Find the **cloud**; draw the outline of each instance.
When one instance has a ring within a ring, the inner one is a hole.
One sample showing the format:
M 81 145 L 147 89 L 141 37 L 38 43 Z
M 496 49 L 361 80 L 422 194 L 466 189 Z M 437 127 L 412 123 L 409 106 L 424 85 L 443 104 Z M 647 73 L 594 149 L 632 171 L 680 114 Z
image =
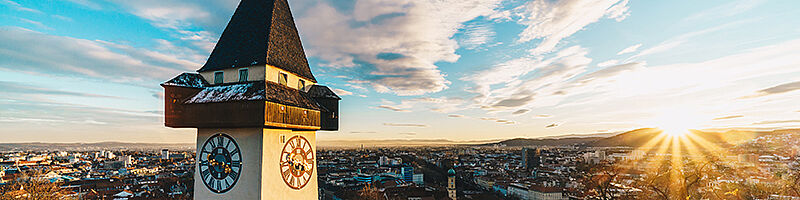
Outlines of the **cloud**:
M 417 124 L 399 123 L 385 123 L 382 125 L 386 126 L 403 127 L 420 127 L 418 128 L 428 127 L 427 125 L 423 124 Z
M 743 24 L 754 21 L 754 19 L 747 19 L 745 20 L 735 21 L 712 27 L 700 30 L 690 32 L 686 33 L 673 37 L 658 44 L 652 47 L 645 49 L 634 55 L 624 60 L 624 62 L 629 62 L 635 59 L 648 55 L 665 52 L 671 50 L 688 42 L 692 38 L 703 35 L 707 34 L 712 33 Z
M 418 134 L 415 132 L 402 132 L 404 133 L 399 133 L 397 134 L 409 136 L 414 136 Z
M 87 77 L 117 82 L 134 82 L 138 84 L 144 80 L 163 81 L 183 71 L 191 70 L 200 64 L 182 59 L 178 56 L 101 41 L 95 41 L 59 36 L 49 35 L 29 30 L 4 26 L 0 31 L 0 40 L 5 41 L 0 44 L 0 69 L 4 69 L 14 71 L 31 72 L 40 74 Z
M 756 94 L 748 96 L 742 97 L 745 98 L 752 98 L 761 97 L 769 95 L 779 94 L 791 92 L 796 90 L 800 90 L 800 81 L 796 81 L 796 82 L 787 83 L 760 90 L 756 92 Z
M 23 6 L 20 4 L 14 1 L 8 0 L 0 0 L 0 4 L 4 4 L 16 10 L 21 11 L 34 13 L 38 14 L 42 14 L 43 12 L 39 10 L 34 9 Z
M 453 118 L 462 118 L 466 117 L 464 115 L 456 114 L 452 114 L 448 115 L 448 117 Z
M 568 37 L 581 30 L 588 25 L 598 21 L 604 17 L 619 21 L 628 16 L 628 0 L 563 0 L 557 1 L 535 0 L 527 3 L 521 7 L 522 13 L 525 17 L 520 22 L 521 24 L 527 26 L 520 35 L 519 42 L 525 42 L 536 39 L 543 39 L 532 51 L 535 55 L 549 52 L 555 49 L 561 40 Z
M 773 120 L 769 121 L 762 121 L 753 123 L 753 125 L 762 125 L 775 124 L 779 124 L 796 123 L 800 123 L 800 120 Z
M 561 125 L 557 123 L 554 123 L 550 124 L 544 127 L 547 128 L 554 128 L 559 126 Z
M 31 20 L 23 18 L 18 18 L 19 21 L 33 25 L 41 29 L 48 30 L 52 30 L 52 28 L 47 26 L 42 23 L 38 21 Z
M 725 120 L 730 119 L 741 118 L 745 116 L 741 115 L 730 115 L 732 116 L 727 116 L 715 118 L 712 120 Z
M 355 74 L 358 79 L 367 81 L 376 91 L 384 93 L 393 93 L 404 96 L 438 92 L 448 88 L 449 82 L 434 63 L 441 62 L 455 62 L 461 57 L 454 52 L 460 47 L 453 37 L 462 27 L 464 23 L 480 16 L 487 16 L 493 13 L 501 0 L 453 0 L 431 1 L 362 0 L 356 2 L 351 10 L 339 10 L 330 4 L 321 1 L 304 8 L 297 22 L 309 55 L 321 59 L 331 66 L 341 70 L 349 70 Z M 397 55 L 391 59 L 384 59 L 380 55 Z
M 384 101 L 384 105 L 389 106 L 384 109 L 397 110 L 402 110 L 411 111 L 413 107 L 415 110 L 425 109 L 436 112 L 443 113 L 448 113 L 463 110 L 468 108 L 463 105 L 467 102 L 465 100 L 459 97 L 421 97 L 419 98 L 415 98 L 402 100 L 399 104 L 394 102 L 388 101 Z
M 527 109 L 521 109 L 519 110 L 515 111 L 511 114 L 515 115 L 518 115 L 527 113 L 531 110 Z
M 60 15 L 52 15 L 52 17 L 66 22 L 73 22 L 74 20 L 72 18 Z
M 17 94 L 15 95 L 24 94 L 30 94 L 53 95 L 63 96 L 86 97 L 110 98 L 115 99 L 122 99 L 119 97 L 109 96 L 103 95 L 93 94 L 78 92 L 65 91 L 46 88 L 20 83 L 14 82 L 0 81 L 0 88 L 4 88 L 0 92 L 0 94 L 4 93 L 9 94 Z
M 102 9 L 102 7 L 101 5 L 89 0 L 65 0 L 68 1 L 91 9 L 98 10 Z
M 389 105 L 381 105 L 377 107 L 380 108 L 389 110 L 397 112 L 410 112 L 410 110 L 404 109 Z
M 623 73 L 638 70 L 643 69 L 645 63 L 633 62 L 634 63 L 629 63 L 613 66 L 607 67 L 597 71 L 582 76 L 576 81 L 582 84 L 590 82 L 594 80 L 605 79 L 619 75 Z
M 477 49 L 480 45 L 485 44 L 490 41 L 495 37 L 496 33 L 492 29 L 490 25 L 485 23 L 468 23 L 463 29 L 464 35 L 459 42 L 464 48 L 469 49 Z
M 584 72 L 592 60 L 586 57 L 588 50 L 579 46 L 574 46 L 561 50 L 551 57 L 541 58 L 520 58 L 498 64 L 488 69 L 463 78 L 461 80 L 472 81 L 476 86 L 470 91 L 479 94 L 472 100 L 480 107 L 486 110 L 505 110 L 516 109 L 534 102 L 540 94 L 558 94 L 563 95 L 567 93 L 558 87 Z
M 724 4 L 696 13 L 685 18 L 685 20 L 689 21 L 694 20 L 710 20 L 724 18 L 734 16 L 745 12 L 751 10 L 756 7 L 761 5 L 767 1 L 765 0 L 740 0 L 736 1 L 732 1 L 728 3 Z
M 495 118 L 487 117 L 484 117 L 480 118 L 480 120 L 489 121 L 495 121 L 499 119 Z
M 630 53 L 636 52 L 642 45 L 641 43 L 626 48 L 617 53 L 617 55 L 620 55 Z
M 544 114 L 540 114 L 538 115 L 533 116 L 536 118 L 549 118 L 553 117 L 552 115 Z
M 613 60 L 608 60 L 597 64 L 598 67 L 606 67 L 615 65 L 619 64 L 619 62 L 621 61 L 617 60 L 611 59 Z
M 334 92 L 338 95 L 342 96 L 346 96 L 353 95 L 353 93 L 352 92 L 340 89 L 333 89 Z
M 502 124 L 509 125 L 515 124 L 518 123 L 512 120 L 500 119 L 496 120 L 495 122 Z
M 348 133 L 357 134 L 373 134 L 378 132 L 372 131 L 351 131 Z

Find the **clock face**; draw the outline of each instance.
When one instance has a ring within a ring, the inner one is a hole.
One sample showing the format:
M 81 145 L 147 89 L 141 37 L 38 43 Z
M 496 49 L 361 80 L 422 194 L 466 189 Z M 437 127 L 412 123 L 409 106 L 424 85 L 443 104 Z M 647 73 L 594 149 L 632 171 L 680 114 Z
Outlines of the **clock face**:
M 314 163 L 315 159 L 314 155 L 314 151 L 311 145 L 306 138 L 298 135 L 291 138 L 287 141 L 282 151 L 280 162 L 280 169 L 283 180 L 290 188 L 297 190 L 302 189 L 311 180 L 314 167 Z
M 224 193 L 233 188 L 241 174 L 242 166 L 242 156 L 238 145 L 234 139 L 230 136 L 225 134 L 220 133 L 212 136 L 206 141 L 200 150 L 198 157 L 200 177 L 207 188 L 215 193 Z

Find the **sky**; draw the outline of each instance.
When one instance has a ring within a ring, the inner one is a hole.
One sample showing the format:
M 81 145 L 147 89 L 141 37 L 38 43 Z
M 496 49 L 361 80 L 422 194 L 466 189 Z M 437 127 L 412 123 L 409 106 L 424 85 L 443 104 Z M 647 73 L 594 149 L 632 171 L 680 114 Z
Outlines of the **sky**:
M 646 127 L 659 127 L 678 131 L 688 129 L 759 129 L 800 128 L 800 3 L 796 0 L 683 0 L 661 1 L 625 0 L 289 0 L 313 72 L 320 84 L 330 86 L 342 97 L 340 131 L 317 133 L 318 140 L 413 139 L 445 139 L 460 141 L 618 132 Z M 183 72 L 191 72 L 201 68 L 238 4 L 238 0 L 0 0 L 0 128 L 1 142 L 93 142 L 108 141 L 178 143 L 195 141 L 195 129 L 169 129 L 163 126 L 163 90 L 159 84 Z

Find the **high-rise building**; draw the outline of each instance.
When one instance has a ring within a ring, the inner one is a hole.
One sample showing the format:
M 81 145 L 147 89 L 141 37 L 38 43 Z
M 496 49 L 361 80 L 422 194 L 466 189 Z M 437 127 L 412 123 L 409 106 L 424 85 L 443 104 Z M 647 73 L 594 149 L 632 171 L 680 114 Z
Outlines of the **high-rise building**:
M 129 167 L 133 165 L 133 157 L 130 155 L 122 155 L 124 156 L 120 156 L 119 159 L 122 163 L 123 162 L 124 167 Z
M 424 184 L 424 174 L 420 174 L 422 173 L 418 174 L 415 174 L 414 173 L 412 182 L 419 186 L 423 186 Z
M 381 156 L 380 158 L 379 156 L 378 164 L 381 166 L 386 166 L 390 164 L 389 158 L 385 156 Z
M 524 148 L 522 157 L 523 159 L 523 167 L 524 165 L 526 169 L 532 170 L 537 168 L 540 166 L 541 158 L 541 153 L 539 149 L 528 148 Z
M 341 99 L 330 88 L 318 84 L 310 68 L 287 0 L 241 0 L 233 15 L 205 64 L 195 73 L 184 73 L 162 84 L 165 90 L 165 125 L 174 128 L 197 128 L 197 141 L 194 198 L 199 199 L 319 199 L 315 157 L 317 130 L 338 131 L 339 112 L 338 105 Z
M 457 198 L 456 178 L 456 173 L 454 169 L 450 169 L 449 171 L 448 169 L 448 186 L 447 184 L 448 197 L 453 200 L 456 200 Z
M 403 179 L 404 180 L 409 183 L 413 182 L 414 170 L 414 168 L 410 166 L 405 166 L 401 167 L 401 175 Z
M 161 152 L 161 159 L 168 160 L 166 159 L 170 159 L 170 153 L 168 149 L 162 149 Z

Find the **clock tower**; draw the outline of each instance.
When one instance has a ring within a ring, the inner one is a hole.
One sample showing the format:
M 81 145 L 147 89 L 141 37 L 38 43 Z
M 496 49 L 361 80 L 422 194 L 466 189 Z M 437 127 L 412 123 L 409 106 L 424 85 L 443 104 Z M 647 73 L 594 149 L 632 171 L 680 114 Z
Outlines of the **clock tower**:
M 320 130 L 329 131 L 338 130 L 338 104 L 341 99 L 329 88 L 318 84 L 309 67 L 287 0 L 242 0 L 207 61 L 196 73 L 185 73 L 161 84 L 165 91 L 165 126 L 175 128 L 197 128 L 197 140 L 194 197 L 198 199 L 318 199 L 318 191 L 316 165 L 316 132 Z

